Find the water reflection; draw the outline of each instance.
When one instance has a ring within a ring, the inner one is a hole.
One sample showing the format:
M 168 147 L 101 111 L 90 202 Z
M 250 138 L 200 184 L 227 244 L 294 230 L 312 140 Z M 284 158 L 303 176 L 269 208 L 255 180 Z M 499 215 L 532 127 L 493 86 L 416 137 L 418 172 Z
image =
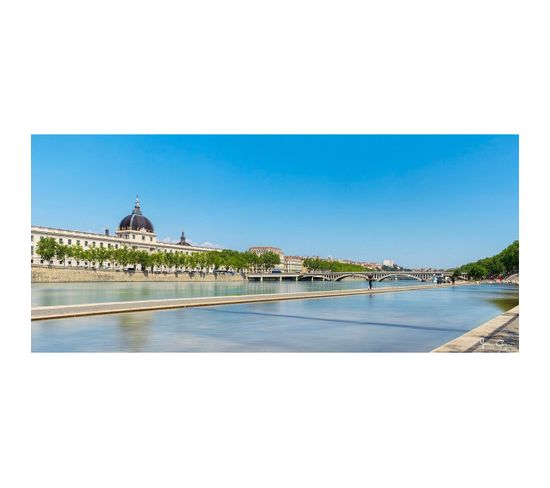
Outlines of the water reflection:
M 519 304 L 519 299 L 517 298 L 491 298 L 487 300 L 496 305 L 503 312 L 511 309 Z
M 273 302 L 120 314 L 55 320 L 36 321 L 32 323 L 32 351 L 142 351 L 165 352 L 171 351 L 208 352 L 234 351 L 249 352 L 403 352 L 428 351 L 456 337 L 501 313 L 503 306 L 514 305 L 518 298 L 518 290 L 514 287 L 490 285 L 480 285 L 372 295 Z
M 154 314 L 151 312 L 142 312 L 138 314 L 117 314 L 116 316 L 120 335 L 119 340 L 122 350 L 132 352 L 139 352 L 143 350 L 151 333 L 151 328 L 154 321 Z
M 310 282 L 295 282 L 291 281 L 277 282 L 249 282 L 245 281 L 233 282 L 129 282 L 122 283 L 112 282 L 78 283 L 32 283 L 32 307 L 45 306 L 121 301 L 213 296 L 236 295 L 266 293 L 281 293 L 305 291 L 352 289 L 366 288 L 369 284 L 364 280 L 349 280 L 351 281 L 327 282 L 318 281 Z M 374 288 L 428 284 L 413 280 L 400 280 L 378 282 L 373 284 Z

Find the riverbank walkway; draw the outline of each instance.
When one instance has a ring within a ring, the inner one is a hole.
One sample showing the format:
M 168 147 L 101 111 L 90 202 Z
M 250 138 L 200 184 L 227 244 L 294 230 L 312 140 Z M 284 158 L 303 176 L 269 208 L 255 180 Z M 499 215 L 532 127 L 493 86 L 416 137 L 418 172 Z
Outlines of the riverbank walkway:
M 519 305 L 459 337 L 440 346 L 431 352 L 519 352 Z
M 56 319 L 83 316 L 131 312 L 160 310 L 207 306 L 276 301 L 287 300 L 339 297 L 362 295 L 370 295 L 420 290 L 430 290 L 458 286 L 471 285 L 471 283 L 456 283 L 455 285 L 449 284 L 422 285 L 393 287 L 385 287 L 375 288 L 371 290 L 363 288 L 358 289 L 320 291 L 288 293 L 261 294 L 230 296 L 217 296 L 171 299 L 95 303 L 74 305 L 66 305 L 37 307 L 31 308 L 31 320 Z

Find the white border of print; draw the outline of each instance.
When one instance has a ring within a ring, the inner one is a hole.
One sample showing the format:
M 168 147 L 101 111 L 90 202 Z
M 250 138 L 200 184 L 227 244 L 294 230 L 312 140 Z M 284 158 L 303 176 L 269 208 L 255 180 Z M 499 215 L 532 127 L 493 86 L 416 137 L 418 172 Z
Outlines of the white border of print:
M 543 46 L 550 44 L 544 16 L 535 2 L 514 3 L 468 0 L 459 4 L 436 2 L 245 2 L 96 2 L 92 5 L 54 0 L 50 2 L 13 2 L 4 10 L 0 41 L 6 48 L 2 96 L 2 205 L 4 236 L 2 243 L 3 262 L 2 389 L 3 486 L 129 486 L 253 487 L 309 486 L 490 486 L 535 485 L 534 480 L 546 479 L 537 440 L 548 434 L 548 400 L 542 397 L 548 329 L 543 313 L 545 285 L 537 271 L 546 264 L 547 180 L 542 173 L 548 161 L 548 77 Z M 520 355 L 326 354 L 31 354 L 29 318 L 30 286 L 20 263 L 27 263 L 27 239 L 30 222 L 30 133 L 279 133 L 520 133 L 522 337 Z

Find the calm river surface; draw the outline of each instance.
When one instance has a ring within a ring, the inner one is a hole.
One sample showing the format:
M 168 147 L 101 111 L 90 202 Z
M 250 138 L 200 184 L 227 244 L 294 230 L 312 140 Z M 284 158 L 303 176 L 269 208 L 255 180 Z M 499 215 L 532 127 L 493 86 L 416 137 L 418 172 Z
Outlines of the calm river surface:
M 205 307 L 149 312 L 139 312 L 32 322 L 32 351 L 143 352 L 220 352 L 224 351 L 247 352 L 426 352 L 474 328 L 518 303 L 518 287 L 488 284 L 384 294 Z M 311 283 L 106 283 L 33 285 L 33 306 L 73 303 L 231 294 L 283 292 L 323 289 L 365 287 L 365 282 L 349 282 L 336 283 L 317 282 Z M 396 286 L 390 283 L 375 283 L 379 286 Z
M 307 291 L 367 288 L 369 283 L 364 280 L 346 280 L 337 282 L 296 282 L 292 281 L 274 282 L 250 282 L 246 281 L 224 282 L 129 282 L 49 283 L 32 283 L 32 307 L 43 306 L 106 302 L 194 297 L 238 295 L 249 294 L 281 293 Z M 414 280 L 373 282 L 373 287 L 399 286 L 429 284 Z

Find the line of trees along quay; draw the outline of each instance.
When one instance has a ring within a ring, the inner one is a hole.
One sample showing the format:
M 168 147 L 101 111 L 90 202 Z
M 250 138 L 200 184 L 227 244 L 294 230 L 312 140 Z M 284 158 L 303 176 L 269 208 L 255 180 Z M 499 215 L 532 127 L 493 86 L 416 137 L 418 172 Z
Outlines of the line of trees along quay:
M 203 271 L 221 272 L 268 271 L 280 263 L 280 258 L 277 254 L 270 252 L 260 255 L 249 252 L 242 252 L 230 250 L 199 252 L 189 254 L 182 252 L 170 252 L 138 250 L 126 247 L 116 248 L 93 247 L 85 249 L 76 245 L 62 245 L 52 238 L 43 238 L 37 243 L 36 252 L 46 263 L 53 264 L 53 260 L 56 259 L 65 266 L 67 259 L 74 259 L 77 266 L 105 268 L 105 263 L 110 263 L 112 269 L 119 267 L 123 269 L 140 266 L 142 271 L 167 271 L 182 272 Z
M 315 258 L 306 258 L 302 264 L 311 271 L 351 272 L 358 272 L 373 271 L 360 265 L 349 264 L 335 261 L 331 261 Z
M 515 241 L 499 253 L 491 257 L 484 258 L 477 261 L 465 264 L 453 270 L 455 275 L 466 273 L 473 279 L 482 279 L 486 278 L 493 279 L 508 276 L 519 272 L 519 240 Z

